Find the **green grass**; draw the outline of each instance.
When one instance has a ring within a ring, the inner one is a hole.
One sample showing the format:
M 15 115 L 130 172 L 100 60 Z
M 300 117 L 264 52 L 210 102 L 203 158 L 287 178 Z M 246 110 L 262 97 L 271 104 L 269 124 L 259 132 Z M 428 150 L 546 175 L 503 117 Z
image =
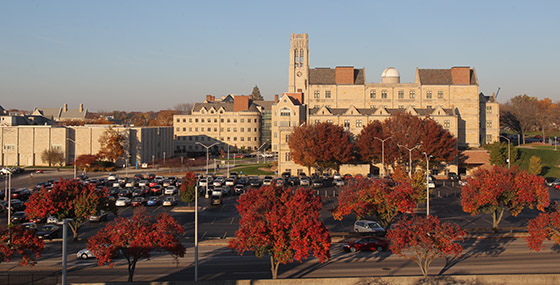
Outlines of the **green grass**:
M 259 168 L 264 167 L 270 168 L 271 164 L 269 163 L 265 163 L 267 164 L 258 164 L 242 165 L 235 168 L 231 171 L 237 171 L 235 172 L 241 173 L 242 171 L 242 175 L 272 175 L 275 173 L 272 171 L 265 171 L 259 170 Z
M 541 175 L 544 176 L 550 176 L 560 178 L 560 167 L 558 167 L 560 164 L 560 147 L 557 152 L 554 150 L 554 146 L 540 145 L 535 145 L 533 144 L 529 146 L 533 148 L 518 147 L 519 156 L 518 160 L 513 164 L 520 166 L 521 170 L 522 169 L 528 170 L 529 163 L 531 156 L 535 156 L 540 157 L 543 167 Z

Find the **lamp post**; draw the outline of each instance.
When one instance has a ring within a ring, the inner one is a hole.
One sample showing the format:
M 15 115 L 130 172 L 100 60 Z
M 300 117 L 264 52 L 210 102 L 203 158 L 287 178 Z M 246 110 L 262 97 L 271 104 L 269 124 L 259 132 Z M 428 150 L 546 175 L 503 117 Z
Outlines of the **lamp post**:
M 385 174 L 384 157 L 384 145 L 385 141 L 390 140 L 388 139 L 392 139 L 392 137 L 388 137 L 384 139 L 378 138 L 379 137 L 374 137 L 374 139 L 380 140 L 382 143 L 382 161 L 383 175 L 382 175 L 384 178 Z
M 409 178 L 411 178 L 412 167 L 411 152 L 415 149 L 420 147 L 421 145 L 419 144 L 412 148 L 408 148 L 407 146 L 402 145 L 398 145 L 399 148 L 404 148 L 408 150 L 409 152 Z
M 11 175 L 12 175 L 11 171 L 6 170 L 8 171 L 5 173 L 7 176 L 7 182 L 6 187 L 7 185 L 6 192 L 5 192 L 8 198 L 8 208 L 7 210 L 8 214 L 8 218 L 7 222 L 9 226 L 11 222 L 11 181 Z
M 195 268 L 194 281 L 198 281 L 198 202 L 197 204 L 198 198 L 198 192 L 199 191 L 195 190 Z M 196 142 L 196 144 L 200 145 L 206 148 L 207 152 L 206 171 L 206 190 L 208 189 L 208 185 L 209 181 L 208 177 L 209 171 L 208 167 L 209 155 L 209 149 L 215 145 L 219 144 L 220 143 L 215 143 L 211 145 L 207 146 L 199 142 Z
M 64 219 L 63 222 L 63 227 L 62 248 L 62 284 L 64 285 L 68 284 L 67 281 L 67 223 L 73 221 L 73 219 Z
M 504 136 L 500 135 L 499 137 L 506 139 L 508 142 L 508 169 L 510 169 L 511 156 L 510 147 L 510 143 L 511 143 L 510 139 Z
M 557 151 L 557 138 L 555 135 L 555 139 L 554 143 L 555 147 L 555 151 Z
M 163 167 L 165 167 L 166 152 L 163 152 Z
M 67 138 L 65 139 L 71 141 L 74 145 L 74 164 L 73 162 L 74 166 L 74 181 L 77 177 L 77 173 L 76 162 L 76 155 L 75 148 L 76 148 L 75 144 L 76 144 L 75 140 L 74 140 L 70 138 Z
M 264 143 L 260 145 L 257 149 L 257 161 L 258 165 L 260 163 L 260 159 L 259 154 L 260 150 L 266 143 L 265 141 Z
M 155 167 L 155 155 L 152 155 L 152 169 L 156 168 Z
M 230 149 L 229 151 L 230 147 L 228 143 L 227 146 L 227 172 L 226 176 L 228 176 L 230 172 Z
M 427 191 L 426 189 L 427 195 L 427 216 L 429 216 L 429 194 L 430 196 L 429 188 L 430 190 L 429 183 L 429 157 L 434 157 L 431 155 L 428 156 L 426 152 L 423 152 L 423 153 L 425 156 L 427 165 L 426 174 L 426 185 Z

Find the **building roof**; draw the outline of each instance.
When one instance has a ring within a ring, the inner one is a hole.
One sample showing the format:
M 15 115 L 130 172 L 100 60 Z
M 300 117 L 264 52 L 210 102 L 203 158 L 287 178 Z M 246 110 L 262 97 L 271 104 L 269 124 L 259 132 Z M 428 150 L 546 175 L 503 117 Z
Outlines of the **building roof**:
M 463 164 L 474 165 L 478 165 L 489 164 L 489 152 L 486 150 L 465 150 L 459 158 L 459 162 Z
M 422 85 L 453 85 L 453 78 L 451 69 L 418 69 L 418 74 L 419 80 Z M 474 73 L 472 69 L 470 69 L 470 85 L 476 85 L 476 81 Z
M 332 84 L 336 84 L 336 69 L 326 68 L 315 68 L 309 70 L 309 84 L 325 84 L 329 85 Z M 363 68 L 361 69 L 354 69 L 354 84 L 365 84 L 365 72 Z
M 273 104 L 274 106 L 275 102 L 271 100 L 267 101 L 268 100 L 264 100 L 262 101 L 253 101 L 253 103 L 257 105 L 262 107 L 265 110 L 271 110 Z
M 213 106 L 215 110 L 219 110 L 221 107 L 222 108 L 227 112 L 234 112 L 234 103 L 232 102 L 221 102 L 223 101 L 207 102 L 206 101 L 202 103 L 195 103 L 192 110 L 193 113 L 198 112 L 200 112 L 203 107 L 208 110 L 210 110 Z M 253 102 L 251 102 L 249 107 L 247 111 L 244 112 L 259 112 L 257 105 Z
M 334 108 L 324 107 L 329 110 L 332 115 L 336 115 L 338 116 L 346 114 L 347 110 L 354 107 L 344 108 Z M 356 108 L 360 115 L 374 115 L 379 108 Z M 418 114 L 420 116 L 428 116 L 432 115 L 435 109 L 422 108 L 413 108 Z M 406 111 L 406 109 L 390 108 L 385 108 L 390 115 Z M 317 113 L 322 109 L 320 108 L 314 108 L 309 111 L 309 115 L 321 115 Z M 453 109 L 449 109 L 442 108 L 446 115 L 451 116 L 455 115 Z
M 58 120 L 79 119 L 85 119 L 88 112 L 87 109 L 83 109 L 83 106 L 81 105 L 81 109 L 68 109 L 65 103 L 64 107 L 58 108 L 37 108 L 33 111 L 32 115 L 37 115 L 46 117 L 48 119 L 58 121 Z

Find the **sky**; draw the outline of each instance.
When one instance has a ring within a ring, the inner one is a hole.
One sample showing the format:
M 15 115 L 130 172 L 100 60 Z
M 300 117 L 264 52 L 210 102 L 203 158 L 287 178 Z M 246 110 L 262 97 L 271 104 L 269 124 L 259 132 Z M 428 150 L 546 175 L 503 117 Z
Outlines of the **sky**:
M 453 66 L 468 66 L 476 68 L 481 92 L 488 96 L 500 89 L 498 101 L 504 103 L 511 98 L 521 94 L 558 101 L 560 97 L 557 80 L 560 63 L 560 1 L 373 1 L 242 1 L 145 1 L 135 0 L 57 1 L 14 1 L 0 0 L 0 105 L 6 109 L 32 110 L 36 107 L 59 107 L 65 104 L 77 109 L 80 103 L 91 111 L 156 111 L 173 108 L 176 104 L 202 102 L 207 93 L 218 97 L 230 94 L 249 94 L 256 84 L 266 100 L 272 100 L 275 94 L 287 93 L 290 38 L 291 33 L 309 33 L 310 67 L 353 66 L 366 69 L 366 82 L 380 82 L 383 69 L 394 66 L 401 73 L 401 82 L 413 82 L 416 68 L 449 68 Z

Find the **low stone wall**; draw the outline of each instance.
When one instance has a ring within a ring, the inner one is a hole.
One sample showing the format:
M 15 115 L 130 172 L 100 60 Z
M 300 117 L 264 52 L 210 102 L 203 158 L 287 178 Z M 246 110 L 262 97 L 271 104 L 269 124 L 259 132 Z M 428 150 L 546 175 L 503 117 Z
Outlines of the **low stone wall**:
M 281 285 L 285 284 L 296 285 L 310 285 L 314 284 L 325 285 L 372 285 L 376 284 L 383 285 L 418 285 L 422 284 L 429 285 L 451 284 L 474 285 L 490 284 L 495 285 L 525 284 L 538 285 L 560 284 L 560 274 L 521 274 L 519 275 L 456 275 L 432 276 L 425 278 L 417 276 L 391 277 L 373 277 L 351 278 L 325 278 L 283 279 L 273 280 L 269 279 L 263 280 L 236 280 L 214 281 L 201 281 L 197 282 L 191 281 L 171 282 L 134 282 L 134 284 L 149 285 L 189 285 L 193 284 L 202 285 Z M 82 283 L 80 284 L 120 285 L 129 284 L 131 283 L 120 282 L 116 283 Z

